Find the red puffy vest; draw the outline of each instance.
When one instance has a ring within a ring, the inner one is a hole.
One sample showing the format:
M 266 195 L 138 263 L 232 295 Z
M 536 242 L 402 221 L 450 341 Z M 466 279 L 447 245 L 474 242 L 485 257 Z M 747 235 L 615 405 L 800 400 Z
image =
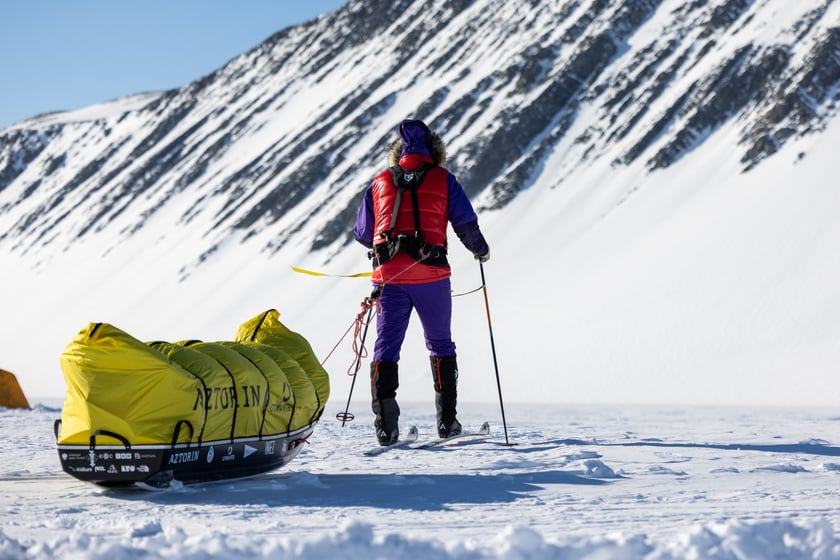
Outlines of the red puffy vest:
M 448 221 L 448 171 L 440 167 L 432 167 L 426 174 L 422 184 L 417 190 L 421 229 L 424 235 L 423 241 L 430 245 L 445 247 Z M 372 280 L 379 283 L 411 284 L 431 282 L 450 277 L 451 271 L 449 267 L 432 266 L 416 261 L 408 254 L 400 252 L 395 257 L 374 269 Z M 374 219 L 374 245 L 378 245 L 386 242 L 385 232 L 390 228 L 398 191 L 389 169 L 378 175 L 371 184 Z M 393 235 L 407 234 L 411 236 L 415 235 L 415 226 L 412 197 L 406 191 L 401 200 Z M 431 157 L 413 153 L 402 156 L 399 163 L 405 169 L 410 171 L 424 162 L 432 163 Z

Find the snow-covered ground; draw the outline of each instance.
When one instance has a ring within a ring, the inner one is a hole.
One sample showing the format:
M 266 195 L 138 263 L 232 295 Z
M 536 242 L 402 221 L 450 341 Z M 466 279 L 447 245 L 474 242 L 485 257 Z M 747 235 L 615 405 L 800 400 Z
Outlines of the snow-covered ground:
M 431 450 L 397 450 L 372 458 L 362 453 L 374 443 L 369 411 L 353 404 L 357 420 L 343 427 L 333 416 L 344 407 L 339 396 L 333 400 L 309 444 L 287 468 L 250 479 L 153 492 L 136 489 L 104 489 L 78 481 L 61 471 L 53 439 L 53 421 L 60 416 L 60 403 L 37 404 L 32 410 L 0 410 L 0 436 L 5 442 L 0 461 L 0 559 L 33 558 L 345 558 L 565 558 L 840 558 L 840 446 L 836 445 L 840 413 L 830 409 L 579 406 L 506 404 L 510 448 L 506 446 L 498 403 L 463 405 L 460 416 L 468 426 L 490 419 L 494 432 L 490 440 Z M 429 403 L 403 403 L 402 424 L 417 423 L 422 439 L 432 432 L 433 406 Z

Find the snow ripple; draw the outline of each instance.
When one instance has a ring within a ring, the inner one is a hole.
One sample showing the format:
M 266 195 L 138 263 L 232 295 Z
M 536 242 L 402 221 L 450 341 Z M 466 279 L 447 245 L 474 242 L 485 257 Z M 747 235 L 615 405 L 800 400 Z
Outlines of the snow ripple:
M 806 558 L 826 560 L 840 556 L 840 545 L 828 520 L 817 520 L 810 522 L 777 521 L 754 523 L 736 521 L 698 526 L 668 539 L 653 538 L 645 534 L 611 534 L 604 537 L 552 540 L 527 527 L 507 526 L 492 539 L 483 543 L 414 538 L 392 533 L 378 538 L 371 523 L 350 521 L 332 533 L 310 540 L 275 537 L 233 535 L 224 530 L 188 535 L 181 529 L 165 531 L 155 521 L 132 530 L 116 542 L 88 535 L 64 537 L 52 543 L 29 546 L 0 532 L 0 558 L 42 559 L 57 557 L 83 557 L 93 559 L 146 557 L 189 558 L 196 560 L 215 558 L 328 558 L 357 559 L 434 557 L 440 559 L 499 559 L 512 560 L 544 558 L 562 558 L 570 560 L 589 558 L 672 560 L 680 558 Z

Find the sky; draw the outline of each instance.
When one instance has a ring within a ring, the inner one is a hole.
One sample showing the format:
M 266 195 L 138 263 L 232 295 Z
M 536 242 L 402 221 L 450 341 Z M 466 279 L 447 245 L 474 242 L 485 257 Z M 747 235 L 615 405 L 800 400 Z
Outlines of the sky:
M 279 30 L 311 19 L 344 5 L 349 0 L 145 0 L 138 2 L 95 0 L 29 0 L 25 2 L 0 2 L 0 74 L 3 86 L 0 90 L 0 129 L 42 113 L 75 109 L 136 93 L 168 89 L 184 85 L 222 66 L 231 59 L 255 46 Z

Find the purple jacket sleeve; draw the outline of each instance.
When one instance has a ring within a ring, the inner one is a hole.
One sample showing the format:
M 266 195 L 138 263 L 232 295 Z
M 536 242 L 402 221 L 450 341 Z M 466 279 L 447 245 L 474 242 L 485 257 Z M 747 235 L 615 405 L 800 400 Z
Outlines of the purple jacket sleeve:
M 368 188 L 358 211 L 354 229 L 354 236 L 357 241 L 368 248 L 373 248 L 374 220 L 373 209 L 372 192 L 370 186 Z
M 449 174 L 448 181 L 449 203 L 448 217 L 454 231 L 466 248 L 475 255 L 484 255 L 488 253 L 489 247 L 478 225 L 478 218 L 467 195 L 453 174 Z

